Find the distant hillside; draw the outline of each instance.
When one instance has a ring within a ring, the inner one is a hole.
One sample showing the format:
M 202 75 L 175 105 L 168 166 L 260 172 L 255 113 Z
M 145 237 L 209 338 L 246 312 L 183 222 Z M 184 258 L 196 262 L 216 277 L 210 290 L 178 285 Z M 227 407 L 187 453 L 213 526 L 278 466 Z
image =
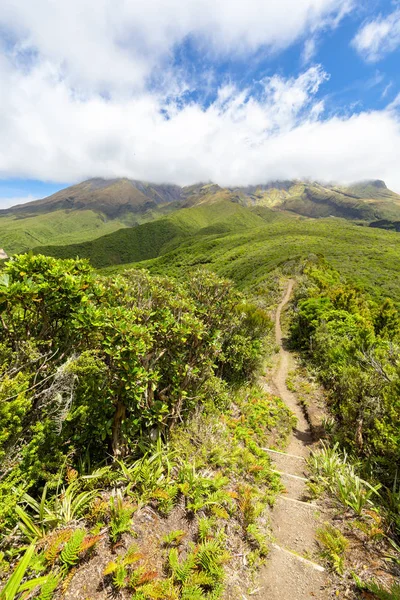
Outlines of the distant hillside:
M 289 218 L 267 209 L 258 212 L 228 201 L 221 200 L 213 203 L 180 210 L 167 217 L 135 227 L 123 229 L 91 241 L 79 244 L 38 247 L 33 251 L 61 258 L 73 258 L 77 256 L 89 259 L 95 267 L 102 267 L 144 260 L 156 257 L 174 248 L 187 239 L 192 240 L 194 236 L 214 236 L 258 228 L 264 226 L 266 221 L 282 220 Z
M 46 198 L 0 211 L 0 244 L 9 255 L 42 245 L 83 243 L 123 228 L 150 222 L 185 208 L 207 206 L 222 202 L 238 205 L 249 208 L 267 208 L 276 212 L 311 218 L 339 217 L 380 228 L 397 229 L 400 218 L 400 195 L 388 190 L 383 181 L 367 181 L 346 187 L 322 185 L 316 182 L 283 181 L 253 186 L 229 188 L 210 183 L 181 187 L 173 185 L 159 185 L 125 179 L 92 179 L 60 191 Z
M 182 189 L 180 202 L 184 206 L 194 206 L 226 200 L 248 206 L 263 206 L 281 211 L 285 211 L 312 218 L 323 218 L 331 216 L 360 221 L 371 222 L 383 219 L 390 221 L 400 220 L 400 195 L 389 190 L 383 181 L 378 180 L 359 183 L 349 187 L 329 186 L 314 182 L 287 181 L 275 182 L 262 185 L 231 188 L 223 188 L 215 184 L 211 184 L 190 186 Z
M 109 180 L 98 178 L 89 180 L 62 190 L 46 198 L 9 208 L 0 212 L 7 215 L 14 214 L 22 215 L 29 214 L 41 214 L 61 210 L 93 210 L 103 214 L 110 218 L 117 218 L 129 212 L 144 212 L 159 205 L 179 200 L 182 188 L 172 185 L 155 185 L 127 179 L 115 179 Z
M 246 289 L 251 288 L 255 294 L 263 295 L 264 291 L 263 284 L 272 270 L 287 264 L 292 271 L 294 264 L 306 258 L 320 256 L 325 258 L 344 275 L 376 297 L 391 297 L 400 303 L 400 236 L 395 232 L 358 226 L 342 219 L 332 218 L 314 220 L 285 217 L 282 213 L 282 218 L 265 222 L 263 226 L 216 236 L 196 234 L 189 238 L 182 239 L 177 247 L 164 251 L 159 257 L 139 263 L 108 268 L 106 272 L 116 272 L 131 267 L 145 267 L 155 274 L 165 274 L 174 276 L 199 266 L 204 266 L 224 277 L 232 279 L 239 288 Z
M 35 248 L 35 253 L 43 253 L 62 258 L 69 258 L 78 256 L 88 258 L 96 268 L 107 268 L 107 272 L 116 272 L 130 267 L 143 266 L 158 274 L 178 275 L 197 266 L 206 266 L 220 275 L 233 279 L 240 288 L 252 288 L 262 294 L 262 283 L 271 271 L 289 261 L 298 261 L 311 255 L 323 256 L 336 268 L 375 295 L 388 296 L 400 301 L 400 237 L 397 233 L 369 227 L 360 227 L 353 223 L 339 218 L 329 218 L 314 220 L 260 206 L 250 208 L 225 200 L 220 200 L 182 209 L 164 218 L 132 228 L 127 228 L 85 243 L 65 246 L 52 246 Z
M 160 185 L 126 179 L 117 179 L 107 180 L 98 178 L 89 180 L 62 190 L 46 198 L 13 207 L 0 211 L 0 215 L 15 215 L 19 217 L 42 214 L 60 210 L 91 210 L 101 214 L 110 219 L 119 219 L 130 213 L 143 213 L 161 206 L 172 205 L 170 209 L 176 209 L 226 200 L 248 206 L 261 206 L 288 211 L 314 218 L 332 216 L 369 221 L 384 219 L 400 219 L 400 195 L 388 190 L 384 182 L 379 180 L 363 182 L 346 187 L 323 185 L 317 182 L 283 181 L 244 187 L 229 188 L 210 183 L 181 187 L 174 185 Z

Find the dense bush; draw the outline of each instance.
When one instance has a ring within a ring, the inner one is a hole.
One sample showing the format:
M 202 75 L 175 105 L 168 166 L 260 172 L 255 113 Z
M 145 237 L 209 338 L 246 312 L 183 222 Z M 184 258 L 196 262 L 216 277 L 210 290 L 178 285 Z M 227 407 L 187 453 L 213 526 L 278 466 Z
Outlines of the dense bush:
M 98 277 L 84 260 L 59 260 L 43 256 L 21 255 L 5 265 L 0 282 L 0 353 L 2 360 L 0 388 L 0 430 L 1 488 L 4 496 L 14 487 L 14 497 L 18 497 L 18 487 L 40 486 L 46 480 L 50 482 L 64 462 L 77 465 L 80 459 L 95 462 L 132 452 L 142 437 L 166 436 L 175 423 L 184 419 L 198 404 L 214 395 L 216 402 L 226 383 L 238 384 L 250 378 L 257 365 L 262 347 L 262 338 L 270 322 L 265 313 L 245 302 L 229 283 L 207 272 L 196 272 L 183 283 L 160 277 L 151 277 L 146 271 L 129 271 L 115 278 Z
M 330 391 L 330 404 L 338 423 L 337 436 L 346 447 L 361 458 L 373 476 L 391 486 L 399 476 L 398 469 L 400 462 L 400 314 L 392 302 L 387 300 L 380 304 L 374 303 L 355 287 L 341 282 L 339 275 L 323 263 L 306 267 L 304 282 L 297 294 L 295 313 L 291 333 L 293 343 L 308 354 L 317 368 L 323 382 Z

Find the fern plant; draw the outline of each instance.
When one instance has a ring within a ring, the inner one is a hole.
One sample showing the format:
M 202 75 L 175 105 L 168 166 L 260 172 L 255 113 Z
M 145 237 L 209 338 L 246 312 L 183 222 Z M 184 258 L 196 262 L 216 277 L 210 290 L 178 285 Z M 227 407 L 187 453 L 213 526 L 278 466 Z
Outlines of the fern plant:
M 215 527 L 216 523 L 215 518 L 209 517 L 201 517 L 198 522 L 198 537 L 201 542 L 210 539 L 212 536 L 212 531 Z
M 72 534 L 70 538 L 66 543 L 62 551 L 61 550 L 60 560 L 62 564 L 63 571 L 66 573 L 73 567 L 77 564 L 80 555 L 82 551 L 82 544 L 85 537 L 86 533 L 84 529 L 76 529 Z
M 193 585 L 187 585 L 183 586 L 181 594 L 181 600 L 204 600 L 209 596 L 206 596 L 203 590 L 199 585 L 195 584 Z
M 261 556 L 266 556 L 269 551 L 268 543 L 268 539 L 266 535 L 262 533 L 257 525 L 253 523 L 249 525 L 246 529 L 246 535 L 248 540 L 251 544 L 257 548 Z
M 113 586 L 118 590 L 127 587 L 134 587 L 134 575 L 135 571 L 132 571 L 130 567 L 139 561 L 144 556 L 138 552 L 138 547 L 134 543 L 127 551 L 124 556 L 119 556 L 116 561 L 111 561 L 106 567 L 103 572 L 103 576 L 112 575 Z
M 162 540 L 163 544 L 164 544 L 168 546 L 172 545 L 176 545 L 176 546 L 180 545 L 183 539 L 186 535 L 186 532 L 182 530 L 174 530 L 163 536 Z
M 222 565 L 229 559 L 230 555 L 223 548 L 218 540 L 211 540 L 201 543 L 197 548 L 196 557 L 199 566 L 211 579 L 214 585 L 223 581 L 225 573 Z
M 188 580 L 190 575 L 194 569 L 196 565 L 196 557 L 192 552 L 187 556 L 185 560 L 181 561 L 180 562 L 177 548 L 172 548 L 169 553 L 168 560 L 169 567 L 175 581 L 182 583 L 184 583 Z
M 365 582 L 355 575 L 353 575 L 358 589 L 372 593 L 377 600 L 400 600 L 400 584 L 396 583 L 396 582 L 391 585 L 390 588 L 386 588 L 377 582 L 373 580 Z
M 131 530 L 131 518 L 134 508 L 132 505 L 124 501 L 120 490 L 118 490 L 115 495 L 110 497 L 110 524 L 109 535 L 112 542 L 115 543 L 119 540 L 122 534 Z
M 322 554 L 329 562 L 333 568 L 338 574 L 342 574 L 344 570 L 345 553 L 348 545 L 348 541 L 338 529 L 329 524 L 328 524 L 323 528 L 317 528 L 316 537 L 322 547 Z
M 252 487 L 248 485 L 242 485 L 238 487 L 238 505 L 243 521 L 245 530 L 250 524 L 254 523 L 256 517 L 256 513 L 254 499 L 254 492 Z
M 48 564 L 52 565 L 56 560 L 63 546 L 70 538 L 73 532 L 71 528 L 59 531 L 53 532 L 46 538 L 46 544 L 45 549 L 44 556 Z
M 148 583 L 144 583 L 141 587 L 136 590 L 131 600 L 181 600 L 181 592 L 178 586 L 176 586 L 172 578 L 165 579 L 156 579 Z
M 60 581 L 60 575 L 56 574 L 50 573 L 48 577 L 46 582 L 41 587 L 39 595 L 36 600 L 53 600 L 54 593 L 58 586 Z
M 117 567 L 114 572 L 113 577 L 113 585 L 119 590 L 125 587 L 127 582 L 128 572 L 126 568 L 123 564 L 118 564 Z

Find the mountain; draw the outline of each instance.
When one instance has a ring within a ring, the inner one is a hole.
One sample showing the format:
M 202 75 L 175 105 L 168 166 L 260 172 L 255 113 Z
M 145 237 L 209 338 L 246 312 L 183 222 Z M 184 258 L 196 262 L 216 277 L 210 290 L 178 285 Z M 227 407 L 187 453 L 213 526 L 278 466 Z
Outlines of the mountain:
M 400 218 L 400 195 L 388 190 L 384 182 L 379 180 L 363 182 L 346 187 L 331 185 L 323 185 L 317 182 L 283 181 L 244 187 L 222 187 L 211 183 L 180 187 L 176 185 L 159 185 L 127 179 L 113 179 L 109 180 L 97 178 L 88 180 L 60 191 L 46 198 L 13 207 L 0 211 L 0 215 L 32 216 L 62 210 L 76 211 L 91 210 L 103 215 L 109 219 L 118 219 L 130 213 L 143 214 L 152 209 L 171 204 L 174 209 L 226 200 L 248 206 L 261 206 L 288 211 L 314 218 L 333 216 L 370 221 L 381 219 Z
M 207 204 L 224 200 L 228 200 L 248 207 L 257 206 L 263 206 L 276 210 L 289 212 L 312 218 L 321 218 L 333 216 L 348 219 L 363 221 L 369 224 L 383 219 L 394 221 L 400 220 L 400 195 L 389 190 L 383 181 L 376 180 L 363 182 L 347 187 L 342 187 L 334 185 L 323 185 L 317 182 L 281 181 L 255 186 L 223 188 L 215 184 L 201 184 L 187 187 L 181 189 L 180 204 L 185 207 Z
M 69 244 L 91 240 L 114 231 L 161 217 L 175 208 L 174 201 L 180 196 L 180 188 L 176 186 L 153 185 L 125 179 L 106 180 L 102 179 L 92 179 L 64 189 L 46 198 L 19 205 L 0 211 L 0 244 L 8 254 L 23 252 L 39 245 L 52 244 Z
M 155 185 L 127 179 L 113 179 L 109 180 L 99 178 L 88 180 L 60 191 L 46 198 L 13 207 L 0 211 L 0 214 L 16 214 L 20 215 L 46 213 L 61 210 L 93 210 L 110 218 L 116 218 L 126 213 L 144 212 L 161 204 L 169 203 L 180 199 L 181 188 L 173 185 Z
M 276 212 L 311 218 L 339 217 L 380 228 L 398 230 L 400 220 L 400 196 L 387 188 L 384 182 L 379 180 L 362 182 L 347 187 L 300 181 L 281 181 L 245 187 L 224 187 L 211 183 L 202 183 L 184 187 L 154 184 L 126 179 L 115 179 L 109 180 L 97 178 L 64 189 L 46 198 L 13 207 L 0 211 L 0 244 L 9 255 L 39 246 L 72 244 L 90 241 L 117 230 L 150 222 L 185 208 L 207 206 L 222 202 L 240 205 L 247 208 L 267 208 Z

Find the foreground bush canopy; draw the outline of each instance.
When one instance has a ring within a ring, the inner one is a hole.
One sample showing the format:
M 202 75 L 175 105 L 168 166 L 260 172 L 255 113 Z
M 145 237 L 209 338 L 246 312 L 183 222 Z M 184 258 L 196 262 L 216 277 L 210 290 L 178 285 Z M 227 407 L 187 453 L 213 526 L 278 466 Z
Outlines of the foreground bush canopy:
M 21 493 L 31 486 L 38 488 L 46 482 L 51 486 L 61 466 L 85 460 L 95 464 L 112 455 L 122 456 L 133 451 L 142 437 L 163 435 L 208 397 L 218 400 L 227 384 L 238 385 L 250 378 L 258 363 L 262 347 L 262 338 L 271 323 L 266 313 L 248 303 L 235 291 L 230 283 L 204 271 L 194 272 L 182 284 L 167 278 L 151 277 L 146 271 L 128 271 L 117 278 L 98 277 L 85 260 L 63 260 L 25 254 L 7 263 L 0 277 L 0 359 L 1 365 L 0 402 L 0 488 L 3 519 Z

